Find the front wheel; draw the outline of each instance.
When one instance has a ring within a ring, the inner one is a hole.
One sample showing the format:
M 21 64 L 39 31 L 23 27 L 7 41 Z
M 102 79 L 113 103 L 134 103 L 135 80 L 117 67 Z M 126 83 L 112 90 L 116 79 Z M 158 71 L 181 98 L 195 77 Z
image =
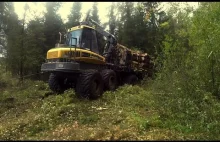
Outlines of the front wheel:
M 65 88 L 64 90 L 64 80 L 58 77 L 56 74 L 52 73 L 51 73 L 49 77 L 49 82 L 48 80 L 49 87 L 53 92 L 58 93 L 59 93 L 59 94 L 64 92 Z

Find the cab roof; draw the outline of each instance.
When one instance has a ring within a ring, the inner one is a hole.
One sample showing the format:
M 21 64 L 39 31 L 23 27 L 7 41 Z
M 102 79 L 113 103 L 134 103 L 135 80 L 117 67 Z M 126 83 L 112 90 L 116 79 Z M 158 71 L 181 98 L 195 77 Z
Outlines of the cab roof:
M 80 29 L 82 29 L 86 27 L 87 28 L 94 29 L 94 27 L 92 27 L 85 25 L 81 25 L 73 27 L 69 29 L 68 28 L 68 32 L 73 31 Z

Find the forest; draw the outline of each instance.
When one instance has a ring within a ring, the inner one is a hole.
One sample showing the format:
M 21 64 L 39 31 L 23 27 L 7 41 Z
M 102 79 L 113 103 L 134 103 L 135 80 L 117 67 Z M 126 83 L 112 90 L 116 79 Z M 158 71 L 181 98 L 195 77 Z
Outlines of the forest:
M 113 2 L 106 11 L 109 21 L 102 24 L 99 15 L 98 3 L 94 2 L 91 10 L 92 18 L 108 30 L 111 34 L 115 35 L 119 43 L 131 49 L 145 52 L 149 54 L 154 65 L 152 77 L 146 78 L 137 85 L 125 85 L 120 87 L 114 92 L 106 91 L 102 98 L 95 101 L 79 100 L 74 96 L 74 90 L 68 90 L 62 95 L 51 94 L 47 84 L 37 76 L 33 81 L 29 76 L 41 74 L 41 66 L 45 61 L 48 50 L 54 47 L 59 40 L 59 32 L 65 33 L 67 29 L 80 24 L 82 17 L 82 2 L 74 2 L 67 20 L 65 23 L 57 12 L 62 5 L 62 2 L 45 2 L 46 11 L 41 19 L 36 16 L 30 21 L 25 20 L 26 13 L 32 10 L 26 2 L 23 19 L 19 19 L 15 11 L 13 2 L 0 2 L 0 108 L 0 140 L 7 140 L 220 140 L 220 47 L 218 40 L 220 40 L 220 2 L 198 2 L 198 8 L 194 9 L 189 3 L 185 3 L 184 8 L 180 8 L 180 2 L 169 2 L 170 8 L 165 11 L 161 10 L 161 2 Z

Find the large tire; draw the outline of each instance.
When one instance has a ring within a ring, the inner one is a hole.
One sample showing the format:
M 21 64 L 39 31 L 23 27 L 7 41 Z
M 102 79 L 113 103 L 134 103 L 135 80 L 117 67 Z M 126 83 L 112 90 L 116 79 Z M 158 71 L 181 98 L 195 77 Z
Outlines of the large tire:
M 132 75 L 127 76 L 124 81 L 125 85 L 126 84 L 134 85 L 137 84 L 138 79 L 137 76 L 132 74 Z
M 102 78 L 101 74 L 97 71 L 86 71 L 81 74 L 77 82 L 76 89 L 76 93 L 80 98 L 95 99 L 99 98 L 103 93 L 103 87 L 104 87 Z
M 115 72 L 114 71 L 109 69 L 106 69 L 101 72 L 102 78 L 104 82 L 104 89 L 107 90 L 114 91 L 117 87 L 117 77 Z
M 64 92 L 65 88 L 64 90 L 64 80 L 57 77 L 57 75 L 53 73 L 51 73 L 49 77 L 49 81 L 48 82 L 50 89 L 54 92 L 59 94 Z

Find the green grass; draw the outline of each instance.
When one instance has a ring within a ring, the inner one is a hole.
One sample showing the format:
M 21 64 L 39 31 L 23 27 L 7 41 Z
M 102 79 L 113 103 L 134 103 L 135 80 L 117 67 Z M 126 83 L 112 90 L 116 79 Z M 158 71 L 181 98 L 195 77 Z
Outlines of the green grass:
M 18 87 L 16 83 L 10 85 L 6 85 L 1 91 L 0 101 L 1 105 L 0 110 L 0 139 L 3 140 L 202 140 L 216 140 L 220 139 L 219 130 L 219 118 L 220 104 L 216 98 L 212 97 L 209 93 L 205 93 L 204 97 L 199 97 L 196 99 L 172 90 L 172 88 L 163 89 L 165 84 L 150 80 L 146 81 L 134 86 L 126 85 L 120 87 L 114 92 L 106 91 L 101 98 L 92 101 L 86 100 L 81 100 L 76 97 L 74 90 L 71 89 L 67 90 L 61 95 L 53 94 L 48 87 L 46 82 L 25 80 L 23 84 Z

